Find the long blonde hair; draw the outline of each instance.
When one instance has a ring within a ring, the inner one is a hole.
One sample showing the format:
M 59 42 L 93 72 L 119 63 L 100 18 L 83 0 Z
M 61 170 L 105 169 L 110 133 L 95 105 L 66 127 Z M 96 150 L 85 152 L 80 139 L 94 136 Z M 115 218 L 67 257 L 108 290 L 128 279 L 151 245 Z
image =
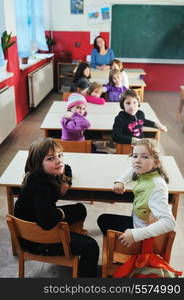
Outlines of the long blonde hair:
M 167 174 L 162 165 L 161 159 L 161 155 L 158 142 L 152 139 L 148 139 L 144 138 L 135 142 L 134 147 L 139 145 L 143 145 L 146 146 L 150 154 L 154 159 L 154 160 L 159 162 L 159 166 L 156 169 L 161 176 L 165 179 L 166 183 L 170 182 Z M 133 180 L 137 180 L 137 176 L 134 172 L 133 176 Z M 132 151 L 133 153 L 133 150 Z

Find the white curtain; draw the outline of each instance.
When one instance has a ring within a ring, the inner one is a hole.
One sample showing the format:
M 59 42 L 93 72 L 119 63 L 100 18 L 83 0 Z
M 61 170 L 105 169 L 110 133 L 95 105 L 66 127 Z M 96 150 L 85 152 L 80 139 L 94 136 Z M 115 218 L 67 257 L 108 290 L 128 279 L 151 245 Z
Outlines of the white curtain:
M 17 37 L 18 49 L 19 57 L 29 57 L 31 53 L 32 44 L 35 44 L 39 50 L 48 50 L 44 31 L 43 18 L 43 0 L 16 0 L 16 17 Z

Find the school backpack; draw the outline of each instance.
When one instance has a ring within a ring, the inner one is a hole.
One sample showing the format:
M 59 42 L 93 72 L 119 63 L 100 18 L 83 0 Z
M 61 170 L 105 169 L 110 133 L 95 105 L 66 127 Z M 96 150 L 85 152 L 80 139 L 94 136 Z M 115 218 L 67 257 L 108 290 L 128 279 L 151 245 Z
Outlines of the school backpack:
M 141 254 L 132 255 L 126 262 L 117 269 L 113 276 L 115 278 L 127 277 L 130 278 L 176 278 L 182 275 L 182 272 L 178 271 L 174 269 L 158 254 L 153 253 L 153 248 L 154 238 L 151 238 L 143 240 L 142 245 L 142 249 Z

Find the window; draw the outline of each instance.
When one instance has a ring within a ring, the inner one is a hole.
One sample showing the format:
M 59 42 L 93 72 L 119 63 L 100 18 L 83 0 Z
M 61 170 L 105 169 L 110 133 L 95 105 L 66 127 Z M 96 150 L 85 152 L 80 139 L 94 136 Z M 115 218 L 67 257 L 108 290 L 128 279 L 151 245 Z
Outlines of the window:
M 17 37 L 18 51 L 19 57 L 30 57 L 33 46 L 40 50 L 49 50 L 47 45 L 44 31 L 43 18 L 43 0 L 16 0 L 16 21 Z

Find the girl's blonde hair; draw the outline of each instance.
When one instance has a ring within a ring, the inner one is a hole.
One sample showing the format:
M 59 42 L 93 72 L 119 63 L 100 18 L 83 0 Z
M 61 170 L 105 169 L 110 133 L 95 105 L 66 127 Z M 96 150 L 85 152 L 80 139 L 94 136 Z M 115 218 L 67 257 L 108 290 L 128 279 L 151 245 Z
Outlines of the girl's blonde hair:
M 161 159 L 161 155 L 159 147 L 158 142 L 152 139 L 148 139 L 144 138 L 139 140 L 134 143 L 134 147 L 137 146 L 142 145 L 146 146 L 151 156 L 153 157 L 155 161 L 159 162 L 158 167 L 156 169 L 161 176 L 165 179 L 166 183 L 170 182 L 167 174 L 162 165 Z M 133 180 L 136 180 L 137 178 L 137 174 L 134 173 L 133 176 Z M 133 155 L 133 151 L 132 149 L 132 153 Z
M 119 66 L 119 70 L 122 72 L 124 69 L 123 63 L 121 61 L 117 59 L 113 59 L 110 65 L 112 67 L 113 64 L 117 64 Z
M 114 75 L 121 75 L 121 72 L 119 70 L 115 69 L 114 69 L 110 71 L 109 74 L 109 83 L 110 85 L 114 85 L 114 83 L 112 79 Z
M 56 140 L 52 138 L 43 138 L 39 140 L 38 140 L 31 144 L 29 151 L 29 152 L 25 167 L 25 175 L 24 179 L 23 184 L 26 184 L 28 177 L 32 174 L 40 172 L 43 172 L 43 169 L 42 164 L 45 157 L 48 154 L 49 150 L 53 151 L 53 154 L 58 148 L 62 153 L 63 151 L 63 149 L 59 141 Z
M 89 95 L 93 94 L 92 93 L 95 89 L 99 89 L 99 90 L 103 91 L 103 87 L 102 84 L 101 84 L 97 82 L 92 82 L 87 91 L 88 96 Z

